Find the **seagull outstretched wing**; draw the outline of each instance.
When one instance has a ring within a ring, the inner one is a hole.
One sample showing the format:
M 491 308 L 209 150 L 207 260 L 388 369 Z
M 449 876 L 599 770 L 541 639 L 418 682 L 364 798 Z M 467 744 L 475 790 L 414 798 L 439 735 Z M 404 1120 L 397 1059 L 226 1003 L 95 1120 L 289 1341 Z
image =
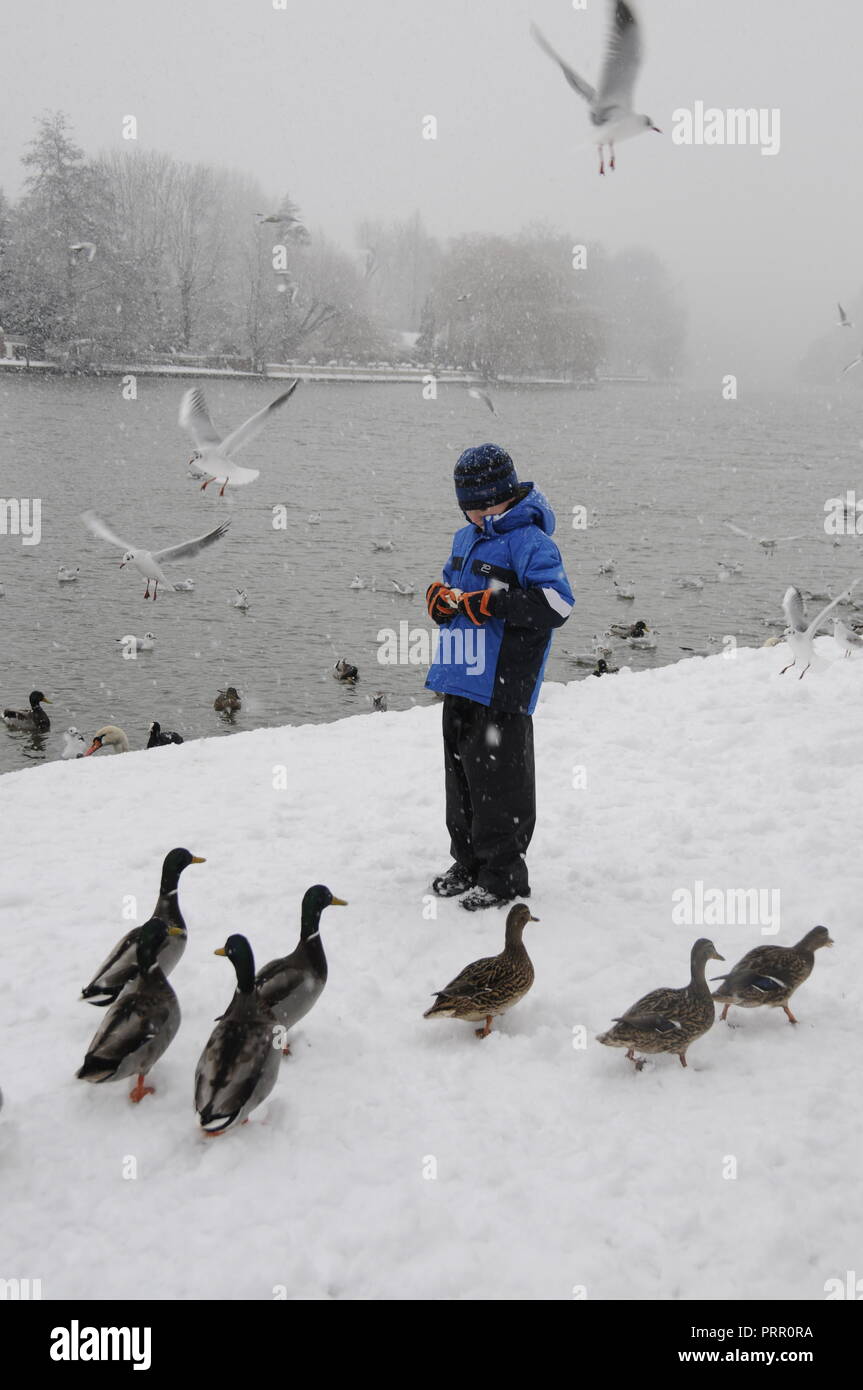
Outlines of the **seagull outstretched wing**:
M 598 108 L 617 107 L 631 111 L 633 90 L 641 62 L 642 52 L 640 29 L 633 12 L 623 0 L 616 0 L 606 54 L 600 79 L 596 104 Z
M 222 444 L 222 452 L 229 456 L 244 446 L 260 432 L 270 415 L 287 401 L 292 395 L 300 383 L 300 378 L 293 381 L 288 389 L 262 409 L 251 417 L 225 438 Z
M 540 47 L 561 69 L 566 80 L 571 87 L 588 102 L 592 104 L 597 96 L 594 88 L 577 74 L 555 50 L 540 31 L 536 25 L 531 25 L 531 32 L 535 40 Z
M 185 392 L 180 405 L 179 424 L 190 433 L 196 445 L 200 449 L 209 446 L 219 446 L 222 441 L 210 418 L 203 393 L 200 388 L 192 388 Z
M 89 531 L 95 536 L 125 552 L 135 548 L 114 534 L 108 527 L 93 511 L 86 511 L 80 518 Z
M 195 556 L 202 550 L 224 536 L 230 525 L 230 519 L 222 523 L 212 531 L 198 538 L 158 551 L 152 552 L 153 559 L 159 564 L 170 563 Z

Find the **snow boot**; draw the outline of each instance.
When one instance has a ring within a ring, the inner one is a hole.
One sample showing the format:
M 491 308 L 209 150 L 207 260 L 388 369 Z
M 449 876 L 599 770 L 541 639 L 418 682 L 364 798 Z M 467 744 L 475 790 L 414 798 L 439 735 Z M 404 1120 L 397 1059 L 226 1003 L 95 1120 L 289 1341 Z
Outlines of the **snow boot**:
M 458 896 L 473 887 L 475 881 L 473 875 L 462 865 L 456 862 L 452 864 L 449 870 L 434 879 L 431 886 L 434 894 L 440 897 L 451 897 Z

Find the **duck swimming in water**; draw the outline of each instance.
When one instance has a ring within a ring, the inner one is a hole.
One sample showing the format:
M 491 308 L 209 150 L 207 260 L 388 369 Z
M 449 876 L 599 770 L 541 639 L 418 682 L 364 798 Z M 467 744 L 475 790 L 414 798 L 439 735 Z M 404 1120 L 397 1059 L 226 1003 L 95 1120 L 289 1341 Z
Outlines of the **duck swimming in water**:
M 151 919 L 163 922 L 169 927 L 178 929 L 178 934 L 169 936 L 158 946 L 158 960 L 164 974 L 168 975 L 177 963 L 185 950 L 187 935 L 186 925 L 179 906 L 178 889 L 180 875 L 188 865 L 206 863 L 205 859 L 194 856 L 185 848 L 175 848 L 166 855 L 163 861 L 159 893 Z M 81 999 L 98 1007 L 112 1003 L 137 972 L 136 952 L 144 927 L 135 927 L 118 942 L 88 985 L 82 990 Z
M 358 668 L 350 664 L 344 659 L 340 659 L 334 666 L 332 672 L 333 678 L 338 681 L 344 683 L 356 683 L 359 676 Z
M 180 745 L 185 741 L 178 733 L 162 729 L 159 721 L 154 721 L 149 725 L 147 749 L 175 744 Z
M 125 732 L 117 726 L 107 725 L 97 731 L 89 748 L 85 751 L 84 756 L 90 756 L 97 752 L 103 747 L 110 747 L 115 754 L 130 751 L 129 739 Z
M 233 713 L 239 711 L 242 707 L 241 698 L 236 688 L 232 686 L 228 686 L 224 691 L 220 690 L 214 702 L 214 709 L 218 712 L 224 712 Z
M 645 637 L 648 633 L 648 628 L 645 620 L 639 620 L 632 624 L 612 624 L 609 630 L 614 636 L 625 640 L 641 638 Z
M 41 707 L 42 703 L 52 703 L 41 691 L 35 690 L 30 693 L 29 698 L 30 709 L 26 711 L 18 711 L 11 709 L 4 709 L 3 718 L 8 727 L 13 728 L 46 731 L 50 730 L 50 718 Z

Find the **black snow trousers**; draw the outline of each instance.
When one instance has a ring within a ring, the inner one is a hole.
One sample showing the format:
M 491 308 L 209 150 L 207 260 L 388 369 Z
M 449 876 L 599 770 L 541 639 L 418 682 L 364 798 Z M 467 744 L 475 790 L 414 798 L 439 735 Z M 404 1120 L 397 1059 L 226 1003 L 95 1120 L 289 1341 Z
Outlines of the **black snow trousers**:
M 534 831 L 536 817 L 533 727 L 531 715 L 497 711 L 461 696 L 445 695 L 443 705 L 443 733 L 445 764 L 446 814 L 453 859 L 467 869 L 479 885 L 504 898 L 524 896 L 530 890 L 525 855 Z

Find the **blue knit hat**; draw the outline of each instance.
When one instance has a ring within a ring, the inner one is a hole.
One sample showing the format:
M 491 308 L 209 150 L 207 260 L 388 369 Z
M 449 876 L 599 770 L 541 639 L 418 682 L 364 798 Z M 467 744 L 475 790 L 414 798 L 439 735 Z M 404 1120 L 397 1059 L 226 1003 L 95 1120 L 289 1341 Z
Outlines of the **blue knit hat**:
M 481 510 L 509 500 L 515 496 L 518 486 L 518 479 L 514 464 L 508 453 L 497 445 L 488 443 L 465 450 L 457 461 L 454 472 L 455 489 L 458 502 L 462 511 Z

